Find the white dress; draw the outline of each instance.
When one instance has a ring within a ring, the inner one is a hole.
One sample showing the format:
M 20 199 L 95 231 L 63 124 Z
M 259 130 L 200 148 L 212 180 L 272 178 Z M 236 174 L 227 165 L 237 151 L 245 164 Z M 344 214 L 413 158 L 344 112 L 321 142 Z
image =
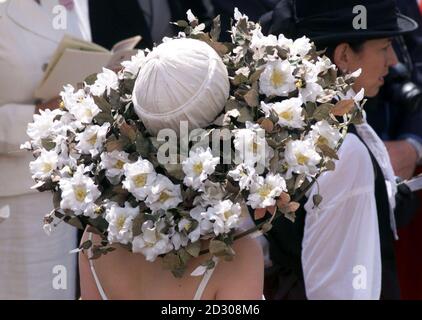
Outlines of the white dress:
M 29 139 L 25 134 L 27 125 L 32 119 L 35 108 L 33 96 L 33 92 L 43 75 L 43 66 L 48 62 L 65 32 L 74 36 L 90 40 L 88 13 L 88 5 L 86 0 L 75 0 L 75 8 L 67 14 L 67 30 L 53 29 L 54 8 L 59 4 L 58 0 L 41 0 L 41 6 L 33 0 L 9 0 L 0 3 L 0 189 L 0 210 L 4 219 L 0 219 L 0 299 L 75 299 L 76 287 L 77 256 L 68 253 L 77 246 L 76 231 L 71 226 L 61 225 L 59 230 L 49 238 L 42 229 L 42 218 L 52 210 L 52 194 L 34 192 L 28 188 L 33 184 L 28 167 L 32 158 L 29 152 L 19 151 L 19 145 Z

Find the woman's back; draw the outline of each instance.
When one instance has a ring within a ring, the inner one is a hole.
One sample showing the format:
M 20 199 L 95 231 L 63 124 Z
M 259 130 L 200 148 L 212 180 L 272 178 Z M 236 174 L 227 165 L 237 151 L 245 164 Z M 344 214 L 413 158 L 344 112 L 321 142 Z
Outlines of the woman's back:
M 87 252 L 80 254 L 81 295 L 84 300 L 102 299 L 94 277 L 95 273 L 102 288 L 108 299 L 117 300 L 121 299 L 136 300 L 192 300 L 198 290 L 204 276 L 196 277 L 190 275 L 199 265 L 211 257 L 207 254 L 191 260 L 187 266 L 187 270 L 182 278 L 175 278 L 170 271 L 163 268 L 163 264 L 160 258 L 153 262 L 147 262 L 142 254 L 134 254 L 120 247 L 111 253 L 93 262 L 94 274 L 90 268 Z M 255 240 L 246 237 L 236 241 L 233 246 L 236 254 L 233 260 L 229 262 L 220 259 L 200 298 L 204 300 L 225 299 L 246 299 L 250 300 L 261 299 L 263 290 L 263 272 L 264 268 L 261 248 Z M 98 238 L 94 236 L 94 243 L 98 242 Z M 89 238 L 86 233 L 84 239 Z

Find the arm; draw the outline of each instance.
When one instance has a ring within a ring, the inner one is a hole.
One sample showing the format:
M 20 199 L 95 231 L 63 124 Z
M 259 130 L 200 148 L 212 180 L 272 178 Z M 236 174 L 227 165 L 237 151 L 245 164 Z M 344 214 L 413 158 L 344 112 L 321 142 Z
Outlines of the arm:
M 408 179 L 412 177 L 415 171 L 417 164 L 419 160 L 419 156 L 416 148 L 413 144 L 406 140 L 401 140 L 397 141 L 386 141 L 385 144 L 387 148 L 394 171 L 396 175 L 404 179 Z M 417 140 L 414 141 L 418 144 Z
M 26 134 L 28 123 L 33 122 L 33 113 L 39 113 L 40 110 L 50 109 L 51 110 L 59 108 L 61 101 L 61 97 L 57 97 L 45 102 L 34 105 L 18 104 L 7 104 L 0 107 L 0 154 L 7 153 L 11 154 L 21 152 L 20 145 L 29 140 L 30 139 Z
M 26 134 L 26 132 L 28 123 L 33 121 L 33 115 L 35 111 L 35 105 L 19 104 L 7 104 L 0 106 L 0 154 L 20 152 L 20 145 L 30 139 Z
M 376 204 L 374 194 L 374 175 L 371 159 L 365 147 L 354 135 L 348 135 L 339 152 L 340 159 L 336 164 L 336 170 L 325 174 L 318 178 L 319 191 L 323 198 L 319 208 L 314 208 L 312 198 L 318 191 L 318 186 L 315 185 L 308 196 L 308 201 L 305 206 L 307 212 L 305 224 L 304 237 L 302 244 L 302 261 L 307 298 L 312 299 L 379 299 L 381 286 L 381 262 L 379 236 Z

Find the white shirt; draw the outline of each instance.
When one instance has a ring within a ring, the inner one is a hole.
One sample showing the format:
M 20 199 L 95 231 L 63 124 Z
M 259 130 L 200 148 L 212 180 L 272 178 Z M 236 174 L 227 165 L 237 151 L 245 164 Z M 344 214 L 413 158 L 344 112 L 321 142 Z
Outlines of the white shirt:
M 374 172 L 370 156 L 364 144 L 355 135 L 347 134 L 345 140 L 338 153 L 339 159 L 336 163 L 336 171 L 326 172 L 320 176 L 307 195 L 309 199 L 305 205 L 306 214 L 304 236 L 302 243 L 302 262 L 307 299 L 379 299 L 381 290 L 381 259 L 377 212 L 374 185 Z M 314 208 L 312 197 L 318 193 L 324 198 L 318 208 Z

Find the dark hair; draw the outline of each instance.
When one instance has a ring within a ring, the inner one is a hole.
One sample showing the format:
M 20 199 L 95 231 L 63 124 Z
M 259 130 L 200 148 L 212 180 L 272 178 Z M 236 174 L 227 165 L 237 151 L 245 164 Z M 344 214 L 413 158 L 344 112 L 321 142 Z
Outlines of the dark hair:
M 337 46 L 343 43 L 347 43 L 355 53 L 359 53 L 363 48 L 364 44 L 367 40 L 355 40 L 353 41 L 347 40 L 343 41 L 338 41 L 335 43 L 329 43 L 323 44 L 315 43 L 316 46 L 318 50 L 325 50 L 325 55 L 332 60 L 333 64 L 334 62 L 333 60 L 334 56 L 334 52 Z

